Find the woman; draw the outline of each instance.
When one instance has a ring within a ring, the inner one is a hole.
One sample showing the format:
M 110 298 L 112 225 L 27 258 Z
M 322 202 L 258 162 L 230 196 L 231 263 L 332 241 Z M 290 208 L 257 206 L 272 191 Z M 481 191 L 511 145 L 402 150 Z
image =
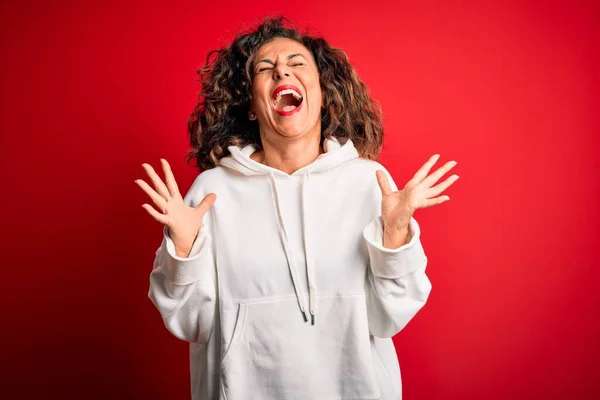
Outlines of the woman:
M 384 168 L 376 162 L 383 138 L 381 114 L 342 51 L 332 48 L 325 40 L 298 33 L 280 18 L 267 20 L 255 31 L 239 36 L 201 70 L 203 99 L 190 118 L 191 154 L 203 170 L 183 199 L 167 161 L 161 160 L 165 181 L 147 163 L 143 166 L 155 188 L 140 180 L 136 181 L 152 200 L 158 211 L 148 204 L 143 205 L 150 215 L 164 226 L 164 239 L 157 252 L 150 280 L 149 297 L 160 312 L 170 333 L 190 343 L 192 399 L 209 399 L 397 399 L 401 397 L 400 371 L 391 337 L 400 331 L 425 303 L 432 287 L 425 273 L 427 259 L 419 239 L 419 227 L 413 216 L 414 210 L 442 203 L 450 199 L 440 194 L 458 178 L 454 175 L 436 185 L 437 181 L 457 163 L 449 162 L 428 176 L 439 155 L 433 156 L 400 191 Z

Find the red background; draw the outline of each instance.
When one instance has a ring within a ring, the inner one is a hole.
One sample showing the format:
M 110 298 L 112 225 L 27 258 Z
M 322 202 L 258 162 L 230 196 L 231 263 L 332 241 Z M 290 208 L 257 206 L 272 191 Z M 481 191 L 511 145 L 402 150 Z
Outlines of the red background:
M 320 1 L 255 3 L 250 1 L 192 2 L 3 2 L 0 15 L 1 71 L 0 138 L 2 182 L 2 398 L 179 399 L 189 398 L 188 346 L 170 335 L 146 295 L 154 252 L 161 239 L 161 229 L 140 206 L 146 199 L 133 180 L 143 176 L 142 161 L 158 166 L 159 156 L 169 159 L 184 191 L 197 173 L 183 162 L 187 147 L 186 120 L 197 98 L 196 71 L 209 51 L 229 42 L 237 31 L 263 15 L 281 13 L 347 51 L 352 62 L 384 110 L 387 135 L 382 160 L 401 186 L 432 153 L 441 152 L 441 162 L 456 158 L 461 179 L 447 192 L 453 200 L 439 207 L 418 211 L 433 289 L 429 303 L 395 339 L 403 373 L 405 399 L 591 399 L 600 396 L 600 335 L 598 238 L 600 94 L 599 71 L 600 5 L 596 1 L 444 2 L 338 2 Z

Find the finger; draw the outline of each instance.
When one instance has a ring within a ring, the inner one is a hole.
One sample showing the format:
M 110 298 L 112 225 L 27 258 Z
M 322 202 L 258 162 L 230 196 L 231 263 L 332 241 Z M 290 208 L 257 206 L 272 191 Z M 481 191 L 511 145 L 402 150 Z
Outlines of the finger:
M 198 212 L 202 215 L 204 215 L 214 204 L 216 200 L 216 195 L 213 193 L 209 193 L 208 195 L 204 197 L 204 198 L 196 208 Z
M 161 159 L 162 166 L 165 176 L 166 185 L 169 192 L 172 197 L 174 197 L 180 194 L 175 178 L 173 174 L 170 166 L 166 159 Z
M 459 175 L 453 175 L 449 177 L 445 180 L 445 181 L 427 190 L 424 194 L 426 198 L 430 198 L 435 197 L 442 193 L 444 191 L 455 182 L 459 179 Z
M 390 186 L 388 179 L 386 175 L 382 170 L 377 170 L 376 173 L 377 181 L 381 190 L 383 195 L 385 195 L 389 194 L 393 192 Z
M 445 202 L 450 200 L 450 197 L 446 195 L 435 198 L 424 200 L 422 205 L 417 208 L 426 208 L 441 204 Z
M 161 196 L 149 185 L 144 181 L 139 179 L 135 181 L 138 185 L 151 199 L 157 207 L 161 210 L 165 210 L 166 206 L 166 200 Z
M 159 176 L 155 171 L 152 166 L 146 163 L 142 164 L 142 165 L 146 172 L 149 177 L 153 183 L 156 190 L 160 195 L 166 199 L 170 198 L 170 195 L 166 186 Z
M 435 154 L 421 167 L 413 177 L 413 180 L 417 182 L 417 183 L 420 182 L 426 177 L 433 166 L 438 160 L 440 156 L 439 154 Z
M 142 207 L 157 221 L 164 225 L 168 225 L 168 218 L 163 214 L 156 211 L 153 207 L 148 204 L 143 204 Z
M 439 179 L 457 164 L 457 162 L 455 161 L 449 161 L 433 173 L 426 178 L 424 179 L 422 183 L 428 188 L 435 184 Z

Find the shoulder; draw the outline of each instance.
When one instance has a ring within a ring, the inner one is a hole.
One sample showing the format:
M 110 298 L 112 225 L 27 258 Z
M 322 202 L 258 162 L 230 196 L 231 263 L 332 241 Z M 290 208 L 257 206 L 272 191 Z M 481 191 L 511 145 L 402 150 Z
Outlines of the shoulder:
M 355 159 L 350 162 L 354 164 L 358 167 L 366 170 L 375 171 L 379 169 L 385 169 L 385 168 L 382 164 L 377 161 L 364 158 L 360 157 Z
M 202 171 L 195 179 L 192 185 L 192 189 L 197 186 L 211 185 L 222 180 L 226 175 L 226 171 L 227 169 L 221 166 L 217 166 L 207 170 Z
M 370 176 L 375 174 L 377 170 L 382 170 L 386 175 L 390 176 L 390 174 L 386 168 L 380 163 L 376 161 L 363 158 L 357 158 L 347 162 L 344 166 L 344 172 L 349 173 L 361 175 L 366 175 Z
M 192 184 L 185 197 L 186 203 L 193 204 L 198 204 L 208 194 L 219 190 L 217 189 L 224 184 L 223 183 L 227 177 L 227 173 L 225 168 L 218 165 L 217 167 L 203 171 L 197 175 Z
M 379 170 L 383 171 L 388 178 L 391 186 L 394 190 L 397 190 L 396 183 L 387 168 L 380 163 L 376 161 L 363 158 L 357 158 L 346 163 L 341 173 L 348 176 L 349 178 L 356 182 L 369 183 L 379 191 L 379 187 L 377 182 L 376 173 Z

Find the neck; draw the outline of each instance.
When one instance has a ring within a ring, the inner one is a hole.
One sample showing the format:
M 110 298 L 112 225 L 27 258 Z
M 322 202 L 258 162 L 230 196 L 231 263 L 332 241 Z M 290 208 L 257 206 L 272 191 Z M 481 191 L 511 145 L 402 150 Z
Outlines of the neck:
M 290 175 L 297 170 L 306 166 L 313 162 L 320 154 L 324 152 L 320 143 L 320 136 L 315 136 L 310 137 L 283 141 L 276 143 L 265 138 L 261 138 L 263 149 L 256 153 L 252 154 L 251 158 L 258 162 L 268 166 L 282 171 Z

